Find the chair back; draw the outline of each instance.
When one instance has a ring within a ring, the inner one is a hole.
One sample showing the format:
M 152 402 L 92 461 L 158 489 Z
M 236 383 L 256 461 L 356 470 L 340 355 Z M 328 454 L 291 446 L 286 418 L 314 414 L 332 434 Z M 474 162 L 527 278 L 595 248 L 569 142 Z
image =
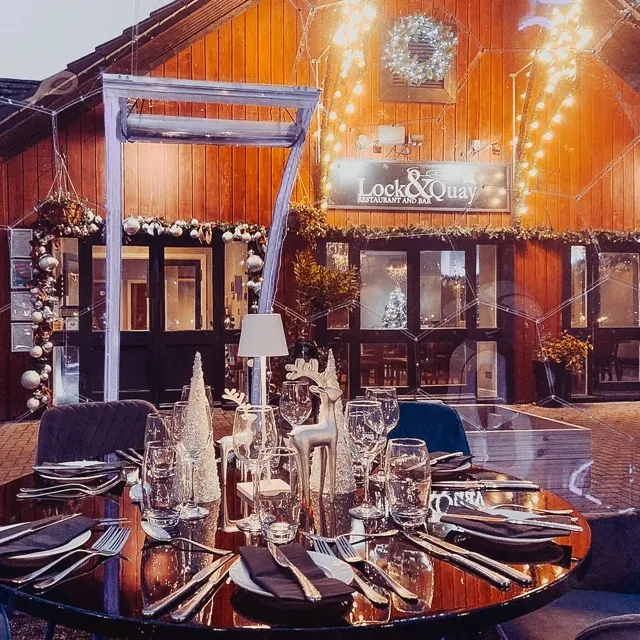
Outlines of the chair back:
M 458 412 L 453 408 L 443 404 L 422 402 L 400 401 L 400 418 L 398 424 L 389 434 L 388 438 L 417 438 L 425 441 L 429 451 L 455 452 L 460 451 L 466 454 L 470 454 L 470 447 Z
M 60 406 L 47 409 L 41 418 L 36 457 L 36 463 L 51 462 L 61 462 L 92 458 L 109 454 L 118 449 L 126 450 L 128 448 L 141 449 L 144 444 L 146 417 L 157 410 L 152 404 L 141 400 L 122 400 L 124 401 L 93 402 Z
M 0 640 L 11 640 L 11 633 L 8 618 L 5 611 L 4 607 L 0 604 Z
M 640 614 L 628 614 L 604 619 L 590 626 L 577 635 L 575 640 L 637 640 L 640 636 Z

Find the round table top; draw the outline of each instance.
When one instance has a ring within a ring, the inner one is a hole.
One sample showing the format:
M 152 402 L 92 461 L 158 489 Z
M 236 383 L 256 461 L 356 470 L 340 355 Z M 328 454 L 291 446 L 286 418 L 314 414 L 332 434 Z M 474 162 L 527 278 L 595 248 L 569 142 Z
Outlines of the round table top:
M 170 545 L 150 543 L 140 527 L 140 509 L 130 500 L 128 486 L 118 495 L 65 502 L 16 500 L 18 488 L 36 485 L 34 476 L 26 476 L 0 487 L 0 524 L 12 524 L 60 513 L 80 512 L 90 517 L 125 517 L 132 532 L 122 554 L 128 558 L 111 559 L 96 568 L 41 595 L 0 583 L 0 601 L 36 616 L 105 636 L 176 637 L 187 630 L 190 638 L 203 637 L 221 629 L 233 634 L 267 637 L 294 632 L 316 635 L 330 631 L 332 638 L 362 634 L 368 638 L 382 636 L 398 638 L 403 630 L 410 633 L 423 629 L 435 635 L 477 630 L 535 610 L 559 597 L 570 588 L 569 576 L 581 577 L 579 568 L 590 549 L 590 530 L 581 514 L 574 513 L 584 532 L 574 533 L 533 549 L 473 547 L 531 575 L 533 583 L 529 588 L 515 584 L 505 592 L 461 568 L 430 556 L 401 536 L 373 539 L 355 546 L 361 554 L 366 554 L 421 597 L 417 603 L 408 603 L 393 595 L 388 607 L 375 607 L 358 592 L 342 611 L 329 613 L 323 609 L 285 612 L 263 599 L 242 591 L 228 580 L 213 597 L 187 624 L 174 625 L 167 616 L 154 620 L 141 619 L 141 608 L 169 594 L 217 556 L 183 550 Z M 223 503 L 210 503 L 211 515 L 202 521 L 180 523 L 180 534 L 216 547 L 235 550 L 244 545 L 262 544 L 262 538 L 238 532 L 229 519 L 240 517 L 247 508 L 236 492 L 234 476 L 232 472 Z M 385 520 L 365 524 L 350 517 L 347 512 L 357 498 L 353 495 L 337 496 L 333 507 L 313 496 L 313 507 L 303 526 L 322 535 L 390 528 Z M 515 503 L 549 509 L 569 508 L 566 502 L 554 494 L 543 490 L 536 492 L 465 492 L 463 497 L 483 500 L 487 504 Z M 474 478 L 509 479 L 505 475 L 474 469 Z M 437 504 L 445 508 L 460 496 L 445 491 Z M 456 543 L 467 547 L 471 542 L 457 539 Z

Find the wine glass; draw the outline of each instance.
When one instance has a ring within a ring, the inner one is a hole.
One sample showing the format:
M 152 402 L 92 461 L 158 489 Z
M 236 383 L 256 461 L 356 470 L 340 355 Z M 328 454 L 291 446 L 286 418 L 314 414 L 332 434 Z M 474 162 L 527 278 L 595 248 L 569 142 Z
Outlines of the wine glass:
M 178 523 L 180 498 L 176 485 L 175 479 L 178 466 L 178 454 L 176 445 L 165 441 L 150 441 L 145 444 L 141 481 L 144 513 L 148 521 L 163 527 L 173 527 Z
M 150 413 L 146 419 L 144 442 L 145 446 L 149 442 L 161 442 L 165 443 L 170 441 L 172 437 L 171 432 L 170 417 L 156 413 Z
M 197 412 L 197 408 L 190 406 L 188 402 L 181 401 L 174 404 L 173 423 L 173 436 L 183 457 L 190 463 L 190 487 L 187 493 L 189 497 L 181 509 L 180 516 L 182 520 L 194 520 L 206 517 L 210 513 L 208 509 L 197 504 L 195 497 L 195 471 L 197 462 L 206 452 L 212 450 L 213 436 L 210 411 L 208 406 L 202 415 Z
M 380 402 L 385 423 L 387 436 L 395 427 L 399 421 L 399 407 L 396 388 L 392 387 L 370 387 L 365 390 L 365 399 L 372 400 Z M 386 458 L 382 455 L 380 461 L 380 466 L 378 472 L 371 477 L 371 481 L 377 484 L 383 485 L 385 481 L 384 464 Z
M 235 453 L 251 472 L 253 483 L 253 503 L 252 512 L 248 517 L 236 522 L 236 526 L 242 531 L 259 533 L 262 527 L 257 512 L 257 507 L 259 491 L 259 456 L 264 449 L 278 446 L 278 436 L 273 408 L 269 406 L 253 405 L 237 407 L 235 414 L 233 432 L 233 448 Z
M 205 395 L 209 404 L 209 408 L 213 409 L 214 403 L 212 394 L 212 390 L 210 385 L 205 385 Z M 184 385 L 182 388 L 180 401 L 188 401 L 191 387 L 188 385 Z
M 285 381 L 282 383 L 280 399 L 280 411 L 283 418 L 293 427 L 302 424 L 308 419 L 311 414 L 312 408 L 312 400 L 309 389 L 309 382 L 301 380 Z
M 384 516 L 384 512 L 371 503 L 369 497 L 369 476 L 371 463 L 384 446 L 385 438 L 385 423 L 380 402 L 370 400 L 355 400 L 346 403 L 345 412 L 345 421 L 349 435 L 349 441 L 352 452 L 356 458 L 362 461 L 364 472 L 364 496 L 363 501 L 360 505 L 349 510 L 350 515 L 362 520 L 380 518 Z

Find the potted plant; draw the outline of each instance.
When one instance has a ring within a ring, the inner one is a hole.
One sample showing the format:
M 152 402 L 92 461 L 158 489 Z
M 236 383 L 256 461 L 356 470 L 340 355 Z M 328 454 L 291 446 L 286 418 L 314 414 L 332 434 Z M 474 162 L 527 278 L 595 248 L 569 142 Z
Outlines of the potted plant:
M 541 403 L 552 395 L 564 401 L 569 401 L 571 397 L 571 383 L 572 375 L 581 373 L 585 365 L 586 358 L 594 346 L 587 340 L 581 340 L 564 330 L 560 336 L 554 337 L 550 334 L 544 334 L 534 351 L 534 361 L 533 366 L 536 391 L 536 402 Z

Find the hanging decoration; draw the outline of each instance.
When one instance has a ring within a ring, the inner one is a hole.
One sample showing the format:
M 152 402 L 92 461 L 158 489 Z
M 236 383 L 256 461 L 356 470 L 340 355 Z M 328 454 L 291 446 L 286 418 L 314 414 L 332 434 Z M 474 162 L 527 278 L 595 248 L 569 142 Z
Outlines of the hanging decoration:
M 409 16 L 403 16 L 397 19 L 389 33 L 389 39 L 384 49 L 385 66 L 393 74 L 409 85 L 421 85 L 431 81 L 443 80 L 450 72 L 455 60 L 455 55 L 458 38 L 451 26 L 438 21 L 423 13 L 417 13 Z M 425 49 L 429 55 L 424 55 Z
M 528 88 L 520 97 L 522 101 L 521 113 L 515 119 L 520 122 L 520 134 L 513 142 L 516 147 L 514 211 L 518 216 L 528 213 L 527 199 L 538 180 L 542 162 L 546 155 L 549 144 L 554 140 L 557 126 L 565 120 L 567 110 L 575 104 L 575 93 L 578 81 L 578 56 L 585 48 L 592 36 L 592 31 L 582 25 L 582 0 L 570 0 L 562 10 L 554 6 L 551 12 L 551 27 L 540 47 L 531 52 L 532 65 L 527 74 Z

